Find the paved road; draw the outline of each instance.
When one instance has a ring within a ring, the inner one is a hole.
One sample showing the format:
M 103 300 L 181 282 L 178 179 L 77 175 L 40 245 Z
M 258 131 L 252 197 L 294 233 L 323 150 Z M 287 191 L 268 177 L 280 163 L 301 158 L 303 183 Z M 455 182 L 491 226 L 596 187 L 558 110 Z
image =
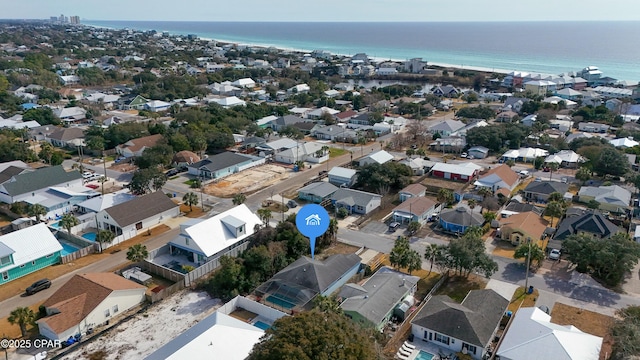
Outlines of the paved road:
M 44 301 L 56 291 L 74 275 L 78 273 L 106 272 L 120 265 L 127 263 L 126 255 L 126 251 L 121 251 L 101 260 L 52 280 L 52 285 L 50 289 L 42 291 L 31 296 L 26 297 L 19 295 L 0 302 L 0 318 L 8 316 L 11 311 L 16 308 L 22 306 L 30 306 Z M 149 250 L 155 249 L 165 244 L 169 241 L 174 239 L 179 233 L 179 228 L 176 228 L 143 242 Z

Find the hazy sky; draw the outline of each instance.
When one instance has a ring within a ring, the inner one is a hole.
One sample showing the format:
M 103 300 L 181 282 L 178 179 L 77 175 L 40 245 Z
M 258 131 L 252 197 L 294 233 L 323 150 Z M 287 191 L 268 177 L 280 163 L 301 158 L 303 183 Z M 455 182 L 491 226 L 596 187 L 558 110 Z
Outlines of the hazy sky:
M 582 20 L 640 20 L 640 0 L 430 0 L 326 0 L 316 1 L 294 0 L 246 0 L 240 1 L 218 0 L 110 0 L 102 1 L 80 0 L 0 0 L 0 18 L 27 19 L 39 19 L 57 15 L 79 15 L 82 19 L 103 20 L 235 21 L 525 21 Z

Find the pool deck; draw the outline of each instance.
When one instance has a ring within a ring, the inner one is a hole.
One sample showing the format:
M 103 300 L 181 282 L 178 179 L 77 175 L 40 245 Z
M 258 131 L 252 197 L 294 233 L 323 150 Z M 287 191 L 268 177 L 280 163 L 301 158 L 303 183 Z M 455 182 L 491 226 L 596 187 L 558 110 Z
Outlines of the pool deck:
M 407 360 L 415 360 L 419 354 L 420 350 L 434 355 L 432 360 L 439 360 L 442 358 L 437 354 L 450 354 L 454 351 L 447 349 L 443 348 L 431 342 L 421 340 L 417 339 L 419 340 L 414 340 L 414 342 L 409 344 L 416 346 L 415 348 L 408 357 Z

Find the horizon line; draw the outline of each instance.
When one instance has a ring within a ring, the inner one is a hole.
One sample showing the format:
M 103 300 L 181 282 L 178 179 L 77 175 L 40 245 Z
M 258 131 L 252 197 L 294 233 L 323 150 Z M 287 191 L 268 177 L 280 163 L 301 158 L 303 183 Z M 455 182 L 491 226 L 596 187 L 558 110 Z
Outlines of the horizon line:
M 298 24 L 307 23 L 522 23 L 551 22 L 571 22 L 569 23 L 584 22 L 640 22 L 640 19 L 633 20 L 625 19 L 608 19 L 604 20 L 600 19 L 554 19 L 550 20 L 542 19 L 510 20 L 448 20 L 414 21 L 388 20 L 329 20 L 307 21 L 271 20 L 177 20 L 155 19 L 93 19 L 81 18 L 81 21 L 116 21 L 121 22 L 125 21 L 132 22 L 207 22 L 230 23 L 294 23 Z M 0 21 L 52 21 L 48 18 L 0 18 Z

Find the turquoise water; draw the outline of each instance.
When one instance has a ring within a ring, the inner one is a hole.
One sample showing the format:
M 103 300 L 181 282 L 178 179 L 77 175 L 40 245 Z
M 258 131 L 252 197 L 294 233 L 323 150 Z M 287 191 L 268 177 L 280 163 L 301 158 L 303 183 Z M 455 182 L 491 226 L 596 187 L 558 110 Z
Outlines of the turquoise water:
M 433 359 L 434 355 L 430 353 L 420 350 L 419 353 L 415 359 L 416 360 L 429 360 Z
M 56 229 L 60 229 L 60 225 L 59 221 L 56 222 L 48 225 L 51 227 Z
M 266 331 L 268 329 L 271 327 L 270 325 L 260 321 L 257 321 L 252 325 Z
M 565 22 L 561 21 L 535 22 L 429 22 L 341 23 L 317 22 L 308 23 L 296 22 L 199 22 L 169 21 L 89 21 L 83 23 L 95 26 L 165 31 L 178 35 L 195 34 L 220 41 L 271 46 L 307 51 L 326 50 L 335 54 L 352 55 L 361 52 L 376 58 L 404 60 L 419 57 L 431 63 L 449 64 L 461 67 L 480 67 L 491 70 L 515 70 L 556 74 L 580 70 L 587 66 L 597 66 L 608 76 L 625 80 L 640 80 L 640 72 L 637 66 L 640 55 L 640 47 L 630 45 L 633 39 L 640 39 L 640 22 L 634 21 L 608 22 Z
M 62 242 L 60 243 L 63 248 L 62 252 L 61 250 L 61 255 L 64 256 L 70 254 L 79 250 L 79 249 L 66 243 L 62 243 Z
M 291 309 L 295 307 L 295 303 L 287 301 L 279 298 L 272 295 L 271 295 L 266 298 L 267 301 L 286 309 Z
M 82 235 L 82 237 L 90 241 L 94 242 L 96 238 L 96 233 L 94 232 L 90 232 Z

